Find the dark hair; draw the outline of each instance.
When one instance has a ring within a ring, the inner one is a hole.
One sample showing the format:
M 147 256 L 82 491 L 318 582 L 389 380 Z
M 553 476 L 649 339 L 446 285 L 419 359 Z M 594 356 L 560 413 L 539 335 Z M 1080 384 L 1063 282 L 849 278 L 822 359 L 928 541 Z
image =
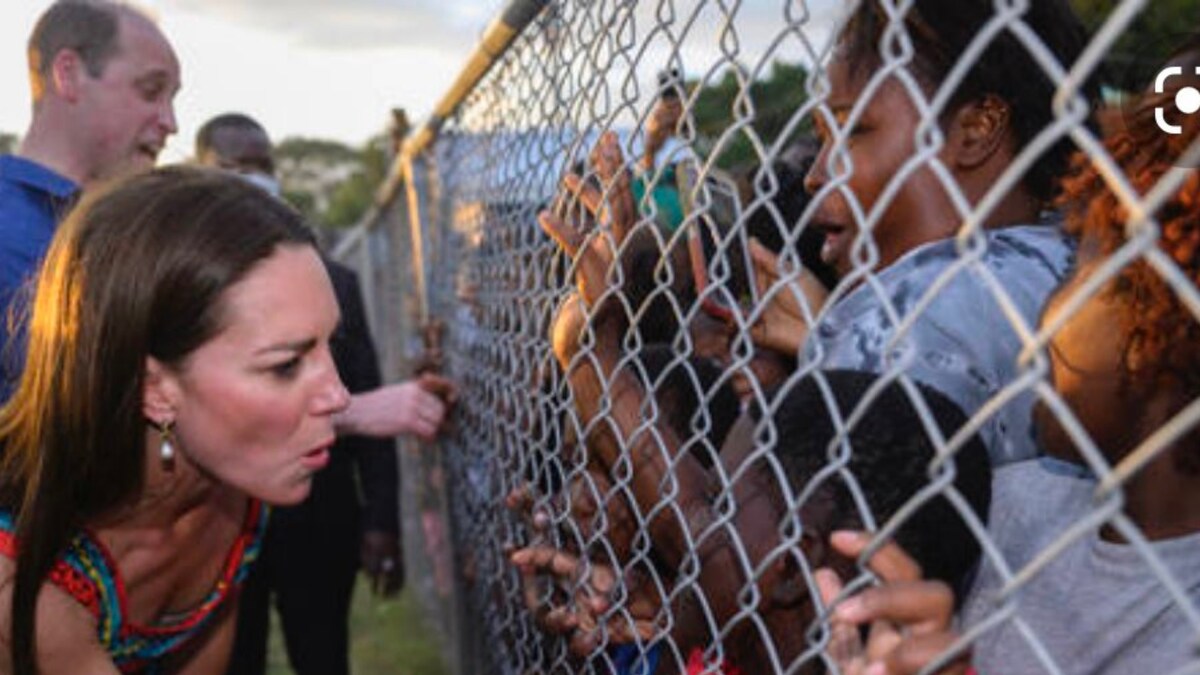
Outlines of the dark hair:
M 201 157 L 205 152 L 214 149 L 214 137 L 218 130 L 227 128 L 259 131 L 266 135 L 264 127 L 254 119 L 244 114 L 235 112 L 221 114 L 205 122 L 196 134 L 194 153 L 197 158 Z
M 710 446 L 707 451 L 703 442 L 688 445 L 692 453 L 706 469 L 712 465 L 714 455 L 722 446 L 739 413 L 739 402 L 736 392 L 727 380 L 713 390 L 711 396 L 705 399 L 705 393 L 714 388 L 723 373 L 719 367 L 707 359 L 691 357 L 676 363 L 679 353 L 666 344 L 654 344 L 640 350 L 636 358 L 648 378 L 646 390 L 659 383 L 653 390 L 664 420 L 685 444 L 693 435 L 693 421 L 700 413 L 706 417 L 698 422 L 706 429 L 705 439 Z
M 831 464 L 829 445 L 835 434 L 833 414 L 845 421 L 879 378 L 875 374 L 851 371 L 825 371 L 802 381 L 785 396 L 773 418 L 780 444 L 774 450 L 795 492 L 802 492 L 809 482 L 821 476 L 820 490 L 832 501 L 832 529 L 859 528 L 863 526 L 853 493 L 841 473 L 823 473 Z M 880 526 L 933 480 L 930 469 L 936 453 L 911 399 L 900 384 L 893 382 L 884 387 L 849 432 L 850 455 L 843 469 L 851 475 Z M 927 501 L 898 529 L 895 539 L 918 562 L 927 577 L 941 579 L 954 586 L 960 585 L 978 557 L 979 545 L 959 513 L 946 497 L 939 495 Z M 991 494 L 991 473 L 987 450 L 977 435 L 953 457 L 954 487 L 985 523 Z M 917 386 L 939 429 L 948 439 L 967 419 L 954 403 L 930 387 Z M 829 410 L 816 377 L 825 379 L 837 403 L 837 411 Z M 824 542 L 831 532 L 818 532 L 818 537 Z
M 1045 73 L 1029 51 L 1012 31 L 1005 29 L 994 35 L 953 92 L 946 112 L 992 94 L 1011 106 L 1009 118 L 1019 148 L 1024 146 L 1053 121 L 1051 103 L 1057 84 Z M 912 71 L 928 83 L 942 83 L 986 24 L 995 17 L 997 4 L 992 0 L 915 0 L 902 21 L 913 48 Z M 1032 0 L 1018 19 L 1033 31 L 1064 68 L 1069 68 L 1082 52 L 1088 40 L 1083 25 L 1066 0 Z M 877 0 L 862 0 L 840 40 L 847 52 L 852 73 L 877 65 L 889 20 Z M 1066 171 L 1074 146 L 1065 138 L 1049 149 L 1028 169 L 1023 183 L 1038 200 L 1049 201 L 1057 193 L 1059 177 Z M 1098 81 L 1092 76 L 1081 91 L 1090 104 L 1099 99 Z
M 66 48 L 79 54 L 88 73 L 93 77 L 101 76 L 109 60 L 117 52 L 121 14 L 145 17 L 133 8 L 106 0 L 58 0 L 43 13 L 36 24 L 27 44 L 27 56 L 34 101 L 39 101 L 55 55 Z
M 786 234 L 797 226 L 812 197 L 804 188 L 804 180 L 816 157 L 815 153 L 808 153 L 794 161 L 776 159 L 767 168 L 760 166 L 749 172 L 741 181 L 747 209 L 745 219 L 747 234 L 757 239 L 767 249 L 777 254 L 782 251 Z M 820 254 L 825 236 L 818 228 L 806 226 L 799 234 L 795 243 L 795 249 L 805 269 L 810 270 L 828 290 L 834 288 L 838 280 L 836 270 L 821 259 Z M 763 195 L 769 196 L 765 201 Z
M 636 228 L 630 234 L 623 246 L 619 262 L 622 281 L 621 296 L 632 312 L 631 329 L 636 330 L 641 344 L 668 343 L 677 338 L 684 328 L 683 315 L 696 297 L 684 247 L 667 245 L 665 251 L 649 228 Z M 665 283 L 669 273 L 671 284 Z
M 0 444 L 5 449 L 0 468 L 0 504 L 14 512 L 18 542 L 12 610 L 12 654 L 16 674 L 34 673 L 36 599 L 42 583 L 69 538 L 89 518 L 132 503 L 142 493 L 147 423 L 143 416 L 144 368 L 149 356 L 170 367 L 181 367 L 188 355 L 223 329 L 223 292 L 283 245 L 313 246 L 313 239 L 294 210 L 242 180 L 218 171 L 178 167 L 155 170 L 88 196 L 59 227 L 38 278 L 28 330 L 28 350 L 23 374 L 12 399 L 0 411 Z

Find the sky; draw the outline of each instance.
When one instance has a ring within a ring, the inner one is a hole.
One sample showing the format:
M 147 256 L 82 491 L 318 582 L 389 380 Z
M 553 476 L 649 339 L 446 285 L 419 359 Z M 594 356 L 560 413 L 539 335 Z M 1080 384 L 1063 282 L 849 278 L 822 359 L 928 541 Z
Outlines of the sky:
M 145 0 L 135 3 L 152 11 L 182 60 L 183 87 L 175 103 L 180 132 L 169 141 L 160 162 L 185 161 L 190 155 L 190 142 L 197 128 L 212 115 L 237 110 L 258 118 L 276 139 L 297 135 L 333 139 L 357 146 L 386 128 L 392 107 L 404 107 L 413 121 L 423 121 L 457 75 L 487 24 L 505 7 L 506 0 Z M 22 134 L 29 123 L 30 103 L 24 49 L 30 29 L 51 0 L 0 0 L 0 101 L 0 131 Z M 778 29 L 779 1 L 750 0 L 739 23 L 749 39 L 759 27 L 765 35 Z M 814 0 L 814 11 L 819 15 L 837 0 Z M 716 32 L 720 16 L 705 17 Z

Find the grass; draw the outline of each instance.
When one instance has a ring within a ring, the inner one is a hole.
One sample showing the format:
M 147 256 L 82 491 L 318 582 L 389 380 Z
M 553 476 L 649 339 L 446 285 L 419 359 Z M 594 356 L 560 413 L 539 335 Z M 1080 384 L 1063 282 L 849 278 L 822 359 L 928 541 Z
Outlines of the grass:
M 407 589 L 397 598 L 381 600 L 373 596 L 360 574 L 355 590 L 350 616 L 351 654 L 351 670 L 353 675 L 448 675 L 449 671 L 443 662 L 440 650 L 440 642 L 428 623 L 424 621 L 424 611 L 414 594 Z M 288 666 L 277 618 L 273 612 L 268 658 L 267 675 L 293 675 L 292 669 Z

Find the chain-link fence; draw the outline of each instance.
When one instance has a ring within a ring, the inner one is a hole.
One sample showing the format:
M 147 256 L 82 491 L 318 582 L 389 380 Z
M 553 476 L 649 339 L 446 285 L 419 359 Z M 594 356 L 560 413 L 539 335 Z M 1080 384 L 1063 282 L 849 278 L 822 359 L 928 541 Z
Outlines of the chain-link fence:
M 1180 3 L 1074 3 L 1094 19 L 1086 32 L 1066 3 L 1048 0 L 797 2 L 565 1 L 513 3 L 494 25 L 432 120 L 410 137 L 375 211 L 338 252 L 365 272 L 388 369 L 394 377 L 418 354 L 423 325 L 461 389 L 452 429 L 437 448 L 404 454 L 409 563 L 444 624 L 459 673 L 749 673 L 866 672 L 866 661 L 892 657 L 894 673 L 962 666 L 965 653 L 982 673 L 1200 671 L 1200 467 L 1198 447 L 1200 183 L 1194 114 L 1200 106 L 1200 42 L 1132 60 L 1158 82 L 1104 72 L 1155 9 L 1200 21 L 1200 8 Z

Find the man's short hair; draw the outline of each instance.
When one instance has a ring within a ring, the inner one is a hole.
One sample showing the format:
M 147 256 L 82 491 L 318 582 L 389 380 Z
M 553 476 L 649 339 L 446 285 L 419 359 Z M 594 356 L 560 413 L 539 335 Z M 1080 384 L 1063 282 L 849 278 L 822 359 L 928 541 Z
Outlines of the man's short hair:
M 204 153 L 213 148 L 215 134 L 220 130 L 228 128 L 261 131 L 265 136 L 266 130 L 262 125 L 250 116 L 240 113 L 233 112 L 216 116 L 205 122 L 196 134 L 194 154 L 197 158 L 201 157 Z
M 58 0 L 41 15 L 30 36 L 27 47 L 27 56 L 34 101 L 40 100 L 55 56 L 64 49 L 70 49 L 79 55 L 88 73 L 93 77 L 100 77 L 112 56 L 117 52 L 119 45 L 120 18 L 124 14 L 144 16 L 132 7 L 107 0 Z
M 667 344 L 657 343 L 642 347 L 635 360 L 645 372 L 647 390 L 653 389 L 661 416 L 706 469 L 712 466 L 714 456 L 723 445 L 739 414 L 739 402 L 735 391 L 728 378 L 722 379 L 723 370 L 709 360 L 692 356 L 680 361 L 677 350 Z M 693 429 L 703 430 L 704 443 L 697 440 Z

